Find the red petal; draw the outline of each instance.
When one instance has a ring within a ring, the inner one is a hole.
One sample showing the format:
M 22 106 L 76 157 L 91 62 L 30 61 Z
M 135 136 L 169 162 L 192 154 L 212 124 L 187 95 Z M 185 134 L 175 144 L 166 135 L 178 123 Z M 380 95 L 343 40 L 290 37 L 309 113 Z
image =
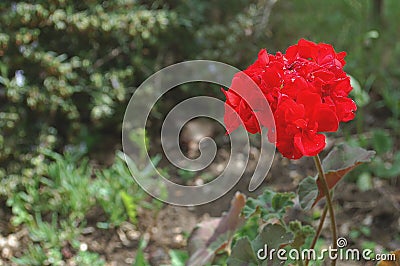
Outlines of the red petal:
M 298 53 L 300 57 L 307 59 L 314 59 L 318 56 L 317 55 L 318 52 L 316 43 L 304 39 L 300 39 L 298 43 L 299 49 Z
M 296 57 L 298 53 L 298 47 L 297 45 L 293 45 L 293 46 L 288 47 L 286 51 L 285 56 L 288 60 L 294 60 Z
M 348 78 L 347 76 L 346 78 L 341 80 L 337 82 L 335 87 L 334 88 L 334 93 L 338 96 L 344 96 L 344 97 L 348 96 L 348 95 L 352 89 L 349 76 Z
M 303 155 L 308 156 L 314 156 L 320 153 L 324 148 L 326 144 L 325 141 L 325 136 L 322 134 L 317 134 L 310 132 L 305 132 L 296 134 L 294 138 L 294 143 L 296 147 L 300 150 Z
M 221 89 L 222 91 L 225 95 L 227 103 L 234 107 L 238 106 L 239 105 L 241 100 L 239 96 L 234 92 L 231 90 L 229 90 L 227 91 L 222 88 Z
M 261 49 L 259 53 L 258 54 L 258 61 L 264 66 L 265 66 L 269 63 L 269 59 L 268 54 L 266 49 Z
M 325 69 L 321 69 L 314 72 L 313 73 L 314 77 L 317 78 L 321 79 L 322 81 L 327 82 L 331 80 L 335 77 L 333 73 Z
M 285 114 L 284 118 L 286 123 L 290 122 L 295 120 L 304 118 L 305 113 L 304 106 L 297 103 L 290 99 L 290 101 L 285 101 L 285 104 L 282 104 L 282 108 L 286 108 L 284 110 Z
M 302 157 L 304 155 L 294 146 L 293 139 L 294 138 L 288 139 L 289 138 L 282 139 L 278 138 L 278 140 L 276 146 L 280 153 L 285 157 L 289 159 L 298 159 Z
M 225 124 L 228 135 L 229 134 L 233 132 L 235 130 L 240 126 L 240 120 L 237 113 L 236 113 L 232 107 L 225 103 L 224 125 Z
M 355 115 L 355 111 L 357 110 L 357 107 L 355 103 L 351 98 L 343 97 L 334 97 L 333 100 L 335 103 L 337 111 L 337 114 L 339 121 L 346 122 L 350 121 L 350 120 L 354 119 Z
M 338 61 L 340 62 L 342 68 L 346 63 L 344 59 L 346 55 L 346 52 L 343 51 L 338 53 L 337 54 L 336 56 Z
M 303 104 L 305 109 L 305 115 L 310 119 L 315 110 L 322 102 L 321 96 L 316 93 L 312 93 L 308 91 L 304 91 L 298 94 L 297 102 L 300 104 Z
M 321 104 L 321 106 L 315 111 L 313 119 L 315 121 L 318 123 L 318 132 L 333 132 L 337 131 L 339 123 L 338 119 L 335 112 L 331 110 L 329 106 L 327 105 Z
M 244 126 L 249 133 L 254 134 L 261 132 L 261 131 L 260 127 L 259 122 L 255 116 L 253 115 L 251 115 L 248 120 L 245 120 L 244 122 Z

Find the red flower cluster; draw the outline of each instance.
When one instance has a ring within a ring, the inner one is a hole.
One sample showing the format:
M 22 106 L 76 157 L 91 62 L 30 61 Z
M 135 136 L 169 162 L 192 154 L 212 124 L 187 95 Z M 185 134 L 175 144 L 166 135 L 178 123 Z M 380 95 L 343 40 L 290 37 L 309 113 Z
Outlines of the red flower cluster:
M 331 45 L 322 43 L 318 44 L 302 39 L 297 44 L 288 48 L 285 54 L 279 52 L 275 55 L 268 54 L 265 49 L 261 50 L 256 61 L 244 71 L 239 73 L 233 78 L 231 86 L 228 91 L 223 90 L 226 97 L 226 104 L 224 120 L 229 134 L 242 123 L 248 132 L 253 133 L 261 132 L 261 126 L 271 128 L 265 107 L 259 101 L 267 101 L 274 117 L 275 122 L 276 138 L 269 137 L 270 142 L 275 142 L 278 149 L 285 157 L 292 159 L 298 159 L 304 156 L 315 156 L 325 148 L 325 136 L 319 132 L 335 132 L 338 128 L 339 122 L 346 122 L 353 119 L 357 108 L 353 100 L 347 96 L 352 89 L 349 78 L 343 70 L 345 52 L 336 53 Z M 256 85 L 251 85 L 248 80 Z

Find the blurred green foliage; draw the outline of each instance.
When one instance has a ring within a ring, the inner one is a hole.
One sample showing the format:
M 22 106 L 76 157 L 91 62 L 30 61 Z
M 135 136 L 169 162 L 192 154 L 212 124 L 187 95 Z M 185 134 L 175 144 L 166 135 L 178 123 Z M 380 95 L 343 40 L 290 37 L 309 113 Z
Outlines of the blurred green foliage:
M 112 133 L 119 134 L 123 112 L 130 95 L 143 80 L 160 68 L 178 61 L 202 58 L 218 60 L 243 68 L 255 59 L 258 49 L 265 47 L 272 52 L 284 49 L 301 38 L 308 38 L 314 41 L 332 43 L 337 50 L 344 50 L 348 52 L 346 69 L 360 85 L 353 94 L 360 106 L 358 134 L 363 131 L 364 109 L 388 109 L 390 113 L 388 121 L 383 126 L 397 128 L 400 111 L 399 76 L 398 65 L 400 29 L 396 20 L 400 4 L 394 0 L 382 1 L 382 11 L 377 15 L 373 10 L 372 1 L 356 1 L 352 0 L 336 1 L 280 1 L 262 0 L 246 1 L 242 0 L 201 2 L 193 0 L 151 1 L 118 0 L 108 1 L 39 1 L 1 1 L 0 6 L 0 148 L 0 166 L 8 173 L 18 172 L 20 161 L 30 162 L 39 149 L 44 148 L 61 150 L 66 144 L 80 142 L 92 149 L 98 140 Z M 372 93 L 372 99 L 367 98 L 365 92 Z
M 49 263 L 60 263 L 63 259 L 61 254 L 63 246 L 70 245 L 75 250 L 79 250 L 80 244 L 80 237 L 87 226 L 96 226 L 100 229 L 108 229 L 117 227 L 128 220 L 137 227 L 137 209 L 150 205 L 154 211 L 162 205 L 152 203 L 151 198 L 134 182 L 123 158 L 123 154 L 119 152 L 113 165 L 105 169 L 96 171 L 89 165 L 87 160 L 73 149 L 63 155 L 47 150 L 43 163 L 24 184 L 20 184 L 17 192 L 10 193 L 7 203 L 12 209 L 13 217 L 11 222 L 15 226 L 23 225 L 28 229 L 30 241 L 37 244 L 31 244 L 22 257 L 14 261 L 26 266 L 28 261 L 36 265 L 45 265 Z M 83 250 L 75 260 L 82 260 L 82 265 L 95 265 L 88 262 L 83 262 L 93 257 L 93 263 L 100 261 L 96 254 L 87 254 Z M 105 217 L 96 217 L 97 224 L 88 224 L 90 213 L 97 212 L 93 215 L 99 216 L 99 211 L 96 206 L 101 207 L 101 212 L 106 213 Z
M 217 59 L 233 64 L 250 62 L 254 56 L 247 56 L 246 51 L 258 49 L 257 44 L 246 40 L 253 34 L 262 13 L 259 7 L 266 1 L 213 1 L 207 2 L 189 1 L 142 1 L 126 0 L 100 1 L 0 1 L 0 155 L 1 179 L 7 178 L 12 173 L 20 174 L 21 163 L 32 164 L 44 148 L 62 151 L 66 144 L 83 144 L 89 151 L 106 137 L 113 136 L 115 144 L 118 140 L 124 110 L 131 94 L 148 76 L 164 66 L 183 60 L 199 58 Z M 230 9 L 224 8 L 228 2 Z
M 244 52 L 258 49 L 256 44 L 245 40 L 256 31 L 251 30 L 260 18 L 264 1 L 217 1 L 201 2 L 192 0 L 160 1 L 113 0 L 105 1 L 39 0 L 11 1 L 0 1 L 0 200 L 5 199 L 12 212 L 11 224 L 15 227 L 26 227 L 29 232 L 30 243 L 22 256 L 14 261 L 23 265 L 59 264 L 64 259 L 61 250 L 68 243 L 74 251 L 80 250 L 78 238 L 86 224 L 93 208 L 100 207 L 106 215 L 105 220 L 97 220 L 97 227 L 105 229 L 115 227 L 128 220 L 133 224 L 137 223 L 137 206 L 159 209 L 160 203 L 142 200 L 148 196 L 134 184 L 125 163 L 116 155 L 114 165 L 101 169 L 93 170 L 93 164 L 111 164 L 107 161 L 92 161 L 91 155 L 100 149 L 103 154 L 114 154 L 115 144 L 120 142 L 120 131 L 123 114 L 130 95 L 148 76 L 163 67 L 183 60 L 201 58 L 219 59 L 232 64 L 245 63 L 251 61 Z M 104 264 L 98 255 L 85 251 L 79 251 L 73 259 L 80 265 Z
M 165 8 L 152 8 L 134 1 L 105 1 L 100 4 L 96 1 L 77 2 L 73 1 L 1 1 L 0 6 L 1 13 L 0 20 L 0 67 L 2 98 L 1 113 L 3 117 L 1 124 L 3 140 L 0 159 L 2 163 L 21 159 L 20 155 L 41 147 L 51 148 L 62 147 L 66 144 L 77 140 L 83 130 L 97 130 L 119 124 L 122 111 L 128 96 L 138 84 L 162 62 L 156 59 L 160 51 L 157 44 L 163 41 L 165 32 L 179 26 L 176 12 L 170 12 Z
M 369 93 L 372 98 L 368 101 L 358 88 L 352 93 L 359 107 L 357 116 L 358 124 L 358 133 L 368 130 L 370 126 L 377 127 L 389 127 L 395 129 L 393 133 L 399 136 L 400 130 L 398 121 L 400 113 L 400 69 L 398 60 L 400 53 L 400 26 L 397 22 L 400 2 L 395 0 L 378 0 L 360 1 L 354 0 L 332 1 L 306 1 L 297 0 L 293 1 L 278 1 L 274 7 L 274 11 L 271 17 L 271 48 L 276 51 L 291 45 L 301 38 L 307 38 L 313 41 L 330 43 L 339 51 L 347 51 L 345 70 L 354 77 L 364 92 Z M 380 121 L 366 121 L 365 112 L 372 112 L 377 111 L 385 118 Z

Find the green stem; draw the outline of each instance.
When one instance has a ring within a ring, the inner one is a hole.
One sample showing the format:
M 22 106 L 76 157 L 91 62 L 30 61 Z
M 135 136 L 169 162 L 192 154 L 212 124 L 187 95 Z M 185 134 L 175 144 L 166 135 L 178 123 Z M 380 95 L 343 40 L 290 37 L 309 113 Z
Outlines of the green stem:
M 310 247 L 310 250 L 314 249 L 317 241 L 321 233 L 323 226 L 328 210 L 328 205 L 326 204 L 323 210 L 323 212 L 320 218 L 319 223 L 317 230 Z M 307 258 L 305 261 L 305 266 L 308 266 L 309 262 L 309 261 Z
M 298 266 L 304 266 L 303 262 L 301 258 L 301 255 L 298 262 Z M 301 253 L 301 248 L 298 248 L 298 251 L 300 255 Z
M 332 249 L 337 249 L 337 236 L 336 223 L 334 211 L 330 193 L 329 194 L 329 189 L 324 172 L 323 170 L 321 161 L 318 155 L 317 155 L 313 157 L 314 159 L 315 164 L 318 171 L 318 178 L 322 186 L 323 193 L 326 198 L 326 203 L 328 207 L 329 214 L 331 222 L 332 244 Z M 332 260 L 331 262 L 331 266 L 335 266 L 336 264 L 336 260 Z

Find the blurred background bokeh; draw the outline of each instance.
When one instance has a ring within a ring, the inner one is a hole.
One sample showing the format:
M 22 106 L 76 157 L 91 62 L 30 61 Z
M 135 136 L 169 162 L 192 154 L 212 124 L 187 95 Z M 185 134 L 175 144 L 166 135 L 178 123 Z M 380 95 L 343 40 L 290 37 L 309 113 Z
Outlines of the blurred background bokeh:
M 186 257 L 185 242 L 192 227 L 184 228 L 184 224 L 199 217 L 179 208 L 172 209 L 152 199 L 135 184 L 121 157 L 121 126 L 125 109 L 132 93 L 151 74 L 173 63 L 195 59 L 217 60 L 243 69 L 254 61 L 259 50 L 265 48 L 272 53 L 283 51 L 301 38 L 332 44 L 336 50 L 347 52 L 345 71 L 351 75 L 354 89 L 351 95 L 359 106 L 356 118 L 329 138 L 378 151 L 374 162 L 360 168 L 345 181 L 352 189 L 349 194 L 359 193 L 369 201 L 353 206 L 348 211 L 363 210 L 361 222 L 344 215 L 343 221 L 354 243 L 383 250 L 396 249 L 400 241 L 399 228 L 400 122 L 400 2 L 396 0 L 322 0 L 296 1 L 276 0 L 213 0 L 209 1 L 187 0 L 154 1 L 122 0 L 95 1 L 57 0 L 15 1 L 1 0 L 0 8 L 0 265 L 137 265 L 146 260 L 153 265 L 177 263 Z M 200 86 L 196 88 L 183 86 L 178 94 L 168 94 L 156 106 L 159 113 L 183 98 L 201 94 L 224 98 L 218 87 Z M 195 177 L 188 172 L 170 171 L 171 175 L 186 182 Z M 174 233 L 168 222 L 162 223 L 163 217 L 181 225 Z M 383 198 L 387 209 L 371 204 Z M 339 208 L 346 209 L 345 203 L 352 199 L 339 201 Z M 386 229 L 389 235 L 379 235 L 379 228 Z M 152 119 L 156 125 L 159 118 L 156 111 Z

